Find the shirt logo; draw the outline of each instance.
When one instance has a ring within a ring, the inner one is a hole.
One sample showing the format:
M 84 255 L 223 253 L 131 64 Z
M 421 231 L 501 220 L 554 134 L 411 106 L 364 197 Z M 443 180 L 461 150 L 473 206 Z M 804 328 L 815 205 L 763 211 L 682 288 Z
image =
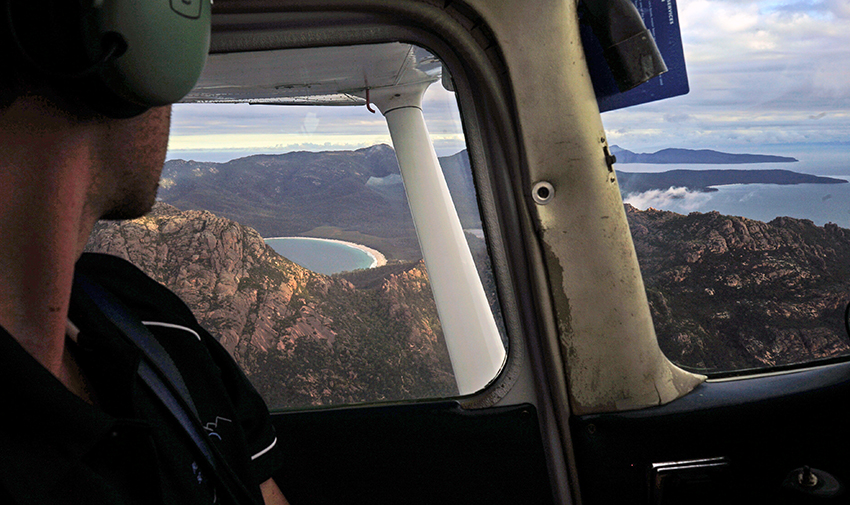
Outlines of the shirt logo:
M 223 422 L 232 423 L 233 421 L 229 419 L 217 416 L 215 421 L 207 423 L 204 428 L 208 433 L 208 437 L 214 437 L 222 441 L 221 435 L 217 431 L 219 428 L 219 423 Z
M 199 486 L 200 485 L 211 489 L 212 499 L 211 503 L 214 504 L 218 503 L 217 496 L 217 490 L 210 485 L 206 485 L 206 479 L 200 467 L 196 462 L 192 462 L 192 470 Z

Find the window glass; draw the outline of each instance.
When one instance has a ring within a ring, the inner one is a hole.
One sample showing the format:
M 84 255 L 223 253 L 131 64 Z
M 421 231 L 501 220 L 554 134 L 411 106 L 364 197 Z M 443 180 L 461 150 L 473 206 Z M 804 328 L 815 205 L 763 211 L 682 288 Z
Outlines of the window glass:
M 88 248 L 127 257 L 177 293 L 234 357 L 273 409 L 456 396 L 458 387 L 386 121 L 355 93 L 315 99 L 316 104 L 348 99 L 354 106 L 291 105 L 292 85 L 276 85 L 269 94 L 253 88 L 238 98 L 277 101 L 277 91 L 291 103 L 287 106 L 240 103 L 195 103 L 174 105 L 171 136 L 156 207 L 150 216 L 123 223 L 99 223 Z M 438 60 L 418 48 L 410 48 L 405 57 L 428 67 L 437 78 L 422 98 L 425 120 L 486 295 L 498 318 L 497 301 L 455 98 L 440 85 Z M 325 52 L 331 64 L 352 61 L 387 48 L 342 48 L 344 59 Z M 213 65 L 199 86 L 229 86 L 220 66 Z M 288 61 L 286 52 L 277 51 L 280 61 Z
M 711 373 L 804 363 L 847 355 L 850 347 L 843 317 L 850 294 L 850 50 L 850 9 L 845 1 L 755 1 L 693 0 L 678 3 L 691 92 L 687 95 L 602 115 L 613 153 L 660 345 L 670 359 L 692 370 Z

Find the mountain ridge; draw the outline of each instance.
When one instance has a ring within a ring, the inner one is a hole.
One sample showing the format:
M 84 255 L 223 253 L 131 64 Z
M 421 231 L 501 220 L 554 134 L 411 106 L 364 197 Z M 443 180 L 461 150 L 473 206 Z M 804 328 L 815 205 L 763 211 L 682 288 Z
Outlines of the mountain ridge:
M 782 156 L 755 154 L 743 154 L 729 153 L 707 149 L 698 150 L 679 148 L 667 148 L 651 153 L 637 153 L 624 149 L 617 145 L 611 145 L 610 152 L 617 158 L 617 162 L 623 164 L 639 163 L 652 164 L 672 164 L 676 163 L 689 164 L 739 164 L 762 163 L 791 163 L 800 161 L 795 158 Z
M 353 151 L 299 152 L 270 155 L 252 155 L 222 163 L 169 160 L 164 166 L 158 199 L 182 209 L 206 209 L 254 228 L 264 237 L 307 236 L 354 241 L 379 250 L 391 259 L 414 260 L 421 257 L 395 154 L 390 146 L 381 144 Z M 464 228 L 482 228 L 466 151 L 439 160 Z

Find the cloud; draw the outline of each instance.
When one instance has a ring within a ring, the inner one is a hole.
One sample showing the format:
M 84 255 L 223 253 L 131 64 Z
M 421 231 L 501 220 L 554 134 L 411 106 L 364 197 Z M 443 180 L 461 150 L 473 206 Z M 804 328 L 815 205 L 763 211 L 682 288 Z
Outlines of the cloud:
M 382 116 L 369 114 L 364 107 L 275 106 L 269 105 L 227 104 L 178 104 L 173 107 L 171 136 L 222 134 L 237 132 L 247 134 L 251 133 L 264 134 L 302 134 L 307 135 L 319 132 L 332 135 L 353 133 L 360 134 L 378 134 L 387 132 L 386 124 Z
M 603 121 L 610 141 L 632 150 L 671 147 L 707 148 L 733 151 L 755 145 L 822 142 L 838 143 L 850 140 L 850 50 L 850 16 L 842 15 L 850 6 L 847 0 L 790 1 L 738 0 L 690 0 L 678 3 L 690 88 L 688 95 L 603 114 Z
M 735 152 L 752 152 L 752 146 L 818 142 L 833 143 L 850 141 L 850 1 L 841 0 L 684 0 L 678 3 L 691 91 L 688 95 L 603 114 L 608 140 L 630 150 L 652 151 L 667 147 L 707 148 Z M 353 148 L 376 139 L 388 143 L 388 132 L 382 115 L 368 113 L 364 107 L 296 107 L 203 104 L 205 105 L 175 105 L 172 124 L 172 151 L 299 147 L 312 150 Z M 439 155 L 451 154 L 464 146 L 463 131 L 454 95 L 434 83 L 422 101 L 427 123 Z
M 625 203 L 627 203 L 641 210 L 652 208 L 667 210 L 675 212 L 684 213 L 692 212 L 697 210 L 712 198 L 711 193 L 703 193 L 691 191 L 683 187 L 671 187 L 665 190 L 651 190 L 641 193 L 633 193 L 625 195 L 623 199 Z
M 801 0 L 779 4 L 776 8 L 777 11 L 794 12 L 802 12 L 819 13 L 823 15 L 830 15 L 836 18 L 850 18 L 850 4 L 845 0 Z
M 672 123 L 680 123 L 687 122 L 693 119 L 689 114 L 673 113 L 666 113 L 663 117 L 664 121 Z
M 295 150 L 308 150 L 312 151 L 356 149 L 382 143 L 391 144 L 388 127 L 382 114 L 368 112 L 365 106 L 285 106 L 234 104 L 178 104 L 173 107 L 169 154 L 170 158 L 180 157 L 183 152 L 198 157 L 209 155 L 219 160 L 221 156 L 212 152 L 231 153 L 277 153 Z M 423 98 L 423 115 L 439 156 L 453 154 L 466 147 L 455 95 L 436 84 L 430 87 Z
M 850 19 L 850 2 L 847 2 L 847 0 L 829 0 L 825 2 L 828 7 L 829 11 L 835 16 L 839 18 L 846 19 Z

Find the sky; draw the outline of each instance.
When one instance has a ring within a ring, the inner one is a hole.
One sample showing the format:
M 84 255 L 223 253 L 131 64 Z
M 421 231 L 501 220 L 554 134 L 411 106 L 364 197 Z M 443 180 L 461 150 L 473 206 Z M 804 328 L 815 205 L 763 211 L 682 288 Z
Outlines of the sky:
M 168 159 L 178 158 L 220 162 L 255 153 L 269 154 L 302 151 L 350 150 L 380 144 L 392 144 L 386 122 L 380 113 L 371 113 L 363 106 L 279 106 L 236 104 L 176 104 L 173 109 L 171 134 Z M 438 82 L 430 85 L 423 98 L 422 110 L 438 156 L 455 154 L 464 148 L 462 127 L 454 96 Z
M 737 0 L 679 0 L 678 9 L 691 91 L 688 95 L 602 114 L 609 142 L 636 152 L 651 152 L 668 147 L 791 155 L 802 159 L 802 171 L 850 174 L 850 0 L 799 0 L 777 1 Z M 295 107 L 179 104 L 174 107 L 169 157 L 221 161 L 257 152 L 352 149 L 391 141 L 381 114 L 370 114 L 365 107 Z M 439 156 L 455 153 L 463 147 L 462 132 L 453 96 L 436 82 L 427 93 L 422 107 Z
M 603 120 L 610 143 L 638 152 L 652 152 L 667 147 L 717 150 L 746 153 L 787 154 L 801 158 L 808 171 L 850 173 L 845 167 L 850 167 L 850 0 L 757 1 L 753 0 L 679 0 L 678 5 L 685 56 L 691 91 L 686 95 L 603 114 Z

